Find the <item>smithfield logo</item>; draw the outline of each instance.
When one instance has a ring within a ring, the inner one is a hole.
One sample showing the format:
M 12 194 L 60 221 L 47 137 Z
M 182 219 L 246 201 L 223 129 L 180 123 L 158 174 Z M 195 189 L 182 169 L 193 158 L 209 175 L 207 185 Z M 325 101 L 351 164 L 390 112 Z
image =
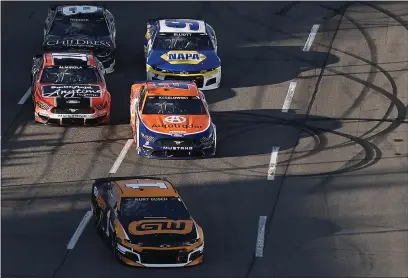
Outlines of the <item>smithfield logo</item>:
M 168 62 L 170 64 L 198 64 L 203 61 L 207 58 L 206 56 L 196 51 L 170 51 L 160 56 L 162 57 L 161 58 Z

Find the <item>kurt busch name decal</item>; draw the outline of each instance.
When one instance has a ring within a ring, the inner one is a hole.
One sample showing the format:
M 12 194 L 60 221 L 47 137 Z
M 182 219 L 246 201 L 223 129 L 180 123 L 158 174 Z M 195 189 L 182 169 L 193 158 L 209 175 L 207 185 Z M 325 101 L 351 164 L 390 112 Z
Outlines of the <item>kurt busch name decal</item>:
M 99 86 L 77 85 L 53 85 L 49 86 L 43 86 L 43 92 L 42 96 L 45 97 L 73 98 L 78 97 L 89 98 L 102 97 L 102 92 Z

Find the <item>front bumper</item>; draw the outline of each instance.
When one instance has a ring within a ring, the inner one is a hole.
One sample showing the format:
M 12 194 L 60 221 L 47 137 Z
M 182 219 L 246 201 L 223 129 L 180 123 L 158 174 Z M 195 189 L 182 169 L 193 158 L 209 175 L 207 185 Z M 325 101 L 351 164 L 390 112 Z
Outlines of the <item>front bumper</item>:
M 211 90 L 219 88 L 221 80 L 221 66 L 216 69 L 205 73 L 197 74 L 196 73 L 192 74 L 187 73 L 185 74 L 167 73 L 153 69 L 150 65 L 146 65 L 147 80 L 177 80 L 190 81 L 194 81 L 199 89 L 204 90 Z
M 159 146 L 142 144 L 142 145 L 137 147 L 139 155 L 143 157 L 149 158 L 168 159 L 189 159 L 211 157 L 215 155 L 216 150 L 216 146 L 215 141 L 211 141 L 213 142 L 207 144 L 194 147 L 163 147 Z
M 110 115 L 108 109 L 100 110 L 95 110 L 95 112 L 91 114 L 65 114 L 53 113 L 49 110 L 36 109 L 35 114 L 35 121 L 40 123 L 47 124 L 54 124 L 62 126 L 67 125 L 85 125 L 83 126 L 94 125 L 105 124 L 109 122 Z
M 196 248 L 188 253 L 182 249 L 164 250 L 153 250 L 146 249 L 139 253 L 122 245 L 117 244 L 118 257 L 125 263 L 132 266 L 141 267 L 160 267 L 164 268 L 177 267 L 186 267 L 196 265 L 200 263 L 203 259 L 204 243 L 202 245 Z

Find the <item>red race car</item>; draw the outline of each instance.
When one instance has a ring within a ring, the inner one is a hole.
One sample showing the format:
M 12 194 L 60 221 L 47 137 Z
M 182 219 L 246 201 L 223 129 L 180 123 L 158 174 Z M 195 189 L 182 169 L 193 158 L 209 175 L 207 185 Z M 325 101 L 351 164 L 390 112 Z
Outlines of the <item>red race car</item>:
M 69 124 L 86 125 L 90 125 L 107 124 L 110 119 L 111 96 L 107 89 L 104 77 L 105 69 L 99 60 L 91 54 L 85 53 L 51 53 L 40 54 L 33 58 L 33 62 L 31 76 L 32 86 L 31 86 L 34 109 L 35 121 L 44 124 L 52 124 L 65 125 Z

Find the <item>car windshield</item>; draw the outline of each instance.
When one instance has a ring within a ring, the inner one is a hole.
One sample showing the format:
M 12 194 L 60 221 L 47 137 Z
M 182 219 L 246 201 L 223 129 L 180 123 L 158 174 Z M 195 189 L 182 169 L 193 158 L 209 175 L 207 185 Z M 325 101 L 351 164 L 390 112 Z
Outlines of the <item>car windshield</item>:
M 142 114 L 163 114 L 194 115 L 206 115 L 207 113 L 205 108 L 200 98 L 193 96 L 148 96 L 145 102 Z
M 195 51 L 204 50 L 214 50 L 212 43 L 208 35 L 202 34 L 197 35 L 193 34 L 185 33 L 189 36 L 178 36 L 171 34 L 158 34 L 154 42 L 153 46 L 153 50 L 197 50 Z
M 182 202 L 179 198 L 173 197 L 160 197 L 152 198 L 154 197 L 144 198 L 131 198 L 127 197 L 121 199 L 121 218 L 128 220 L 137 220 L 145 218 L 166 218 L 174 220 L 188 220 L 190 217 L 190 215 Z
M 62 37 L 80 35 L 97 37 L 100 36 L 110 36 L 109 31 L 105 20 L 103 15 L 95 15 L 85 14 L 87 15 L 77 14 L 79 15 L 72 16 L 56 17 L 54 21 L 50 30 L 49 34 Z
M 100 83 L 100 79 L 96 68 L 92 67 L 63 66 L 52 66 L 48 67 L 45 67 L 42 74 L 40 81 L 42 83 L 65 84 L 95 84 Z

